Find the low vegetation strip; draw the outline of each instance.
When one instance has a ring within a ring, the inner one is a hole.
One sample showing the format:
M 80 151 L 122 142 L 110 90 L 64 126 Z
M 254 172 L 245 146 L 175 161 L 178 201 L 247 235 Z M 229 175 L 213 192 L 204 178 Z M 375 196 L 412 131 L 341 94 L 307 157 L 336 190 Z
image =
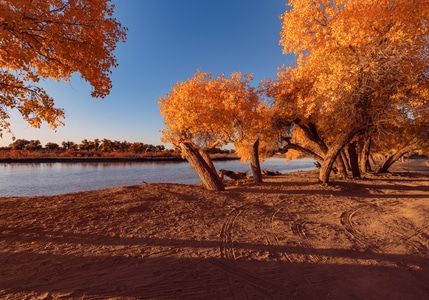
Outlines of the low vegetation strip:
M 78 151 L 72 152 L 68 151 L 51 153 L 53 152 L 39 152 L 20 150 L 22 151 L 0 151 L 0 163 L 40 163 L 63 162 L 134 162 L 157 161 L 187 161 L 178 153 L 169 151 L 155 152 L 150 152 L 138 154 L 126 152 L 120 152 L 104 153 L 98 152 Z M 211 156 L 213 160 L 234 160 L 239 158 L 234 154 L 212 154 Z

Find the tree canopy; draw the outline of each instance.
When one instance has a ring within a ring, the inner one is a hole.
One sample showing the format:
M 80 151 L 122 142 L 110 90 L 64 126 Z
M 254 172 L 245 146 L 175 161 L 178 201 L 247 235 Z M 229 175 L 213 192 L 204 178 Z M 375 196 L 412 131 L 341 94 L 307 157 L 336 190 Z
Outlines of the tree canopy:
M 402 118 L 405 111 L 407 117 L 417 120 L 421 114 L 417 112 L 428 108 L 428 72 L 429 60 L 427 43 L 429 30 L 427 23 L 429 8 L 426 1 L 370 1 L 327 1 L 293 0 L 288 2 L 291 9 L 282 15 L 283 22 L 280 41 L 284 48 L 285 53 L 295 53 L 297 57 L 297 67 L 283 69 L 278 78 L 278 85 L 282 85 L 281 92 L 277 94 L 278 103 L 284 107 L 291 107 L 291 100 L 296 107 L 294 115 L 290 115 L 291 119 L 312 124 L 327 146 L 324 157 L 320 179 L 323 183 L 328 181 L 331 168 L 340 151 L 354 138 L 367 132 L 380 133 L 390 121 Z
M 316 0 L 289 0 L 289 8 L 281 17 L 282 21 L 280 40 L 284 53 L 293 53 L 297 56 L 296 66 L 280 67 L 276 79 L 263 81 L 258 90 L 238 88 L 237 81 L 247 85 L 246 80 L 237 80 L 239 75 L 232 76 L 229 80 L 222 76 L 213 80 L 206 74 L 198 72 L 193 79 L 175 86 L 168 96 L 160 100 L 161 112 L 165 117 L 164 141 L 174 143 L 189 142 L 194 148 L 201 149 L 215 143 L 234 143 L 237 153 L 245 157 L 263 140 L 263 148 L 288 152 L 287 158 L 295 158 L 301 155 L 309 156 L 320 162 L 319 182 L 328 183 L 331 170 L 335 170 L 346 177 L 350 170 L 353 177 L 358 177 L 368 169 L 371 148 L 383 152 L 394 151 L 386 162 L 393 161 L 411 149 L 428 147 L 429 121 L 429 29 L 428 25 L 429 7 L 427 1 L 387 0 L 342 0 L 338 1 Z M 273 105 L 269 106 L 259 100 L 262 94 L 273 99 Z M 383 164 L 385 170 L 389 165 Z
M 112 86 L 110 78 L 111 68 L 117 66 L 117 62 L 113 52 L 118 42 L 125 41 L 126 29 L 113 17 L 114 7 L 109 0 L 84 0 L 80 1 L 64 0 L 16 0 L 12 1 L 0 1 L 0 133 L 4 130 L 9 130 L 9 109 L 17 109 L 26 121 L 33 127 L 39 127 L 44 120 L 53 128 L 61 125 L 64 114 L 63 110 L 55 107 L 54 100 L 41 88 L 36 85 L 43 78 L 51 78 L 58 81 L 63 80 L 68 81 L 74 73 L 79 73 L 93 88 L 91 95 L 95 97 L 104 97 L 108 95 Z
M 234 144 L 238 154 L 248 160 L 254 144 L 261 138 L 266 119 L 266 104 L 260 101 L 257 93 L 250 83 L 252 76 L 241 73 L 232 73 L 229 78 L 222 74 L 212 78 L 211 74 L 200 71 L 197 71 L 193 78 L 176 84 L 168 95 L 159 99 L 160 111 L 164 118 L 165 127 L 163 131 L 163 141 L 172 144 L 181 149 L 188 160 L 200 160 L 199 154 L 205 159 L 206 165 L 202 162 L 201 166 L 193 165 L 197 172 L 210 189 L 222 189 L 219 184 L 215 169 L 206 152 L 212 148 L 230 143 Z

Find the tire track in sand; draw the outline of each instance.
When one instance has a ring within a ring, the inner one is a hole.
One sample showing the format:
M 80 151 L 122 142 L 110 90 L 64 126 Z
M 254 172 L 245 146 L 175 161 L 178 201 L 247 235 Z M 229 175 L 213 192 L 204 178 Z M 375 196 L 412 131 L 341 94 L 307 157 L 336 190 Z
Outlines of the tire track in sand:
M 234 260 L 236 259 L 235 254 L 234 247 L 234 243 L 232 235 L 232 229 L 238 216 L 239 216 L 248 205 L 244 205 L 237 208 L 230 212 L 222 226 L 220 237 L 220 254 L 222 259 L 227 259 Z
M 281 221 L 284 222 L 290 223 L 290 229 L 293 235 L 299 238 L 297 244 L 301 247 L 303 251 L 302 255 L 306 256 L 309 261 L 315 262 L 324 261 L 323 257 L 313 253 L 316 251 L 312 251 L 313 247 L 306 241 L 307 237 L 305 231 L 305 226 L 309 221 L 297 218 L 296 213 L 284 213 Z M 284 208 L 288 201 L 284 200 L 274 206 L 266 213 L 264 218 L 265 222 L 265 237 L 268 245 L 273 246 L 285 246 L 280 243 L 279 238 L 274 227 L 276 219 L 280 211 Z M 286 261 L 292 263 L 302 261 L 300 259 L 291 254 L 284 251 L 279 252 L 277 251 L 270 251 L 272 256 L 276 257 L 280 261 Z
M 359 211 L 363 209 L 366 205 L 362 205 L 352 210 L 345 211 L 341 214 L 340 218 L 340 222 L 346 232 L 348 232 L 351 238 L 352 238 L 352 242 L 356 241 L 360 246 L 364 246 L 365 247 L 369 246 L 368 242 L 361 233 L 357 230 L 355 228 L 352 221 L 353 216 Z
M 351 241 L 366 249 L 376 252 L 380 252 L 388 250 L 396 247 L 402 245 L 407 248 L 418 253 L 426 254 L 429 250 L 423 241 L 427 241 L 429 235 L 426 229 L 429 225 L 427 222 L 421 226 L 417 226 L 406 219 L 402 220 L 394 220 L 394 222 L 388 222 L 376 214 L 371 217 L 371 211 L 377 213 L 385 212 L 385 210 L 379 207 L 375 207 L 372 205 L 361 205 L 351 210 L 345 211 L 340 215 L 340 223 L 351 238 Z M 367 226 L 376 221 L 385 226 L 385 233 L 388 230 L 390 236 L 394 236 L 395 238 L 383 242 L 379 242 L 385 237 L 377 233 L 367 234 L 356 229 L 354 220 L 359 212 L 361 219 L 366 218 L 373 221 L 365 224 Z M 387 204 L 390 206 L 395 206 L 401 204 L 397 200 L 396 202 Z
M 260 207 L 256 205 L 247 204 L 236 208 L 230 212 L 223 223 L 220 235 L 220 253 L 221 259 L 210 259 L 209 262 L 224 272 L 228 279 L 231 295 L 233 295 L 234 299 L 285 299 L 290 292 L 288 292 L 282 287 L 266 280 L 260 277 L 260 275 L 239 267 L 236 263 L 237 258 L 235 253 L 234 244 L 234 237 L 232 232 L 239 216 L 253 209 L 259 209 Z
M 400 219 L 386 220 L 376 213 L 386 213 L 384 209 L 378 206 L 368 205 L 362 205 L 352 210 L 344 211 L 340 217 L 340 221 L 345 230 L 356 243 L 365 250 L 369 250 L 375 253 L 386 253 L 390 251 L 394 252 L 398 249 L 406 249 L 407 253 L 412 253 L 418 256 L 425 256 L 429 251 L 429 245 L 428 241 L 429 235 L 427 230 L 429 223 L 425 223 L 420 226 L 418 226 L 406 218 Z M 396 259 L 393 263 L 402 268 L 410 270 L 422 270 L 424 267 L 419 260 L 412 262 L 405 263 Z M 382 233 L 378 232 L 368 233 L 363 231 L 357 230 L 354 224 L 358 224 L 368 228 L 375 222 L 385 227 Z M 357 217 L 358 211 L 362 221 L 365 220 L 371 220 L 368 222 L 362 224 L 356 223 L 352 220 Z M 413 272 L 412 275 L 418 281 L 424 282 L 428 279 L 421 278 L 421 276 L 418 272 Z M 402 204 L 396 200 L 395 202 L 385 204 L 391 207 Z M 371 214 L 371 209 L 373 209 L 376 214 Z M 385 238 L 387 233 L 389 238 Z
M 299 242 L 300 246 L 305 250 L 305 255 L 309 261 L 314 262 L 320 262 L 325 260 L 321 255 L 315 254 L 314 253 L 316 252 L 311 250 L 315 248 L 313 247 L 306 241 L 307 237 L 304 228 L 305 228 L 305 224 L 309 223 L 308 222 L 307 220 L 298 219 L 291 222 L 291 229 L 294 234 L 302 238 L 303 240 Z
M 270 249 L 269 251 L 271 256 L 275 257 L 278 261 L 282 261 L 286 260 L 288 262 L 292 263 L 293 261 L 289 254 L 287 252 L 283 251 L 280 252 L 272 250 L 273 246 L 281 246 L 279 239 L 274 229 L 274 219 L 278 212 L 282 210 L 287 200 L 284 200 L 274 206 L 265 214 L 264 219 L 265 230 L 264 231 L 266 241 Z

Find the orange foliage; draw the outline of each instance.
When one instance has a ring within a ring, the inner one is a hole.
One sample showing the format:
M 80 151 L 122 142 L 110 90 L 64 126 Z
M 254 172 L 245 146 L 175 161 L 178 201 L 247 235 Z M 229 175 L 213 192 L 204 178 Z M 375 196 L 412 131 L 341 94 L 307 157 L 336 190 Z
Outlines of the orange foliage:
M 429 6 L 426 1 L 390 0 L 375 1 L 371 0 L 348 1 L 304 0 L 288 1 L 292 9 L 283 15 L 283 26 L 280 40 L 285 52 L 292 52 L 298 55 L 298 68 L 291 71 L 294 82 L 311 83 L 311 93 L 307 91 L 297 103 L 306 116 L 321 112 L 343 116 L 346 127 L 355 122 L 377 122 L 376 117 L 380 117 L 380 109 L 394 114 L 398 106 L 406 103 L 423 104 L 424 98 L 418 95 L 428 95 L 427 74 L 429 62 L 427 43 L 429 32 L 427 21 Z
M 260 102 L 257 94 L 249 84 L 252 77 L 241 73 L 231 74 L 230 78 L 220 75 L 213 79 L 210 74 L 199 71 L 188 81 L 177 83 L 167 97 L 159 99 L 160 111 L 164 118 L 165 127 L 163 131 L 163 142 L 170 143 L 178 147 L 180 142 L 189 142 L 201 149 L 206 149 L 234 142 L 239 154 L 242 145 L 243 154 L 247 153 L 245 149 L 249 143 L 253 144 L 258 137 L 258 130 L 264 127 L 264 120 L 261 113 L 265 110 L 265 104 Z
M 113 16 L 114 6 L 109 4 L 109 0 L 84 0 L 80 1 L 48 0 L 16 0 L 10 1 L 0 0 L 0 134 L 2 129 L 8 130 L 9 125 L 8 121 L 9 117 L 8 108 L 16 108 L 29 123 L 32 127 L 40 127 L 42 121 L 46 121 L 52 128 L 63 124 L 61 120 L 64 116 L 63 110 L 54 107 L 54 101 L 44 90 L 34 85 L 42 78 L 52 78 L 58 81 L 70 79 L 73 73 L 80 73 L 83 79 L 89 82 L 93 88 L 91 95 L 95 97 L 105 97 L 109 92 L 112 86 L 110 78 L 111 68 L 117 66 L 116 60 L 112 53 L 119 41 L 125 41 L 126 30 Z
M 429 56 L 427 44 L 429 35 L 428 18 L 429 6 L 426 0 L 409 1 L 405 0 L 341 0 L 337 1 L 321 0 L 292 0 L 288 2 L 291 9 L 282 15 L 282 28 L 280 41 L 285 53 L 294 53 L 297 57 L 297 67 L 281 69 L 270 91 L 276 99 L 276 107 L 285 111 L 283 115 L 303 129 L 309 124 L 317 130 L 317 134 L 326 146 L 321 172 L 320 181 L 327 182 L 331 166 L 339 153 L 352 139 L 364 134 L 373 135 L 392 128 L 391 124 L 405 117 L 417 123 L 421 122 L 421 116 L 427 115 L 428 106 L 429 84 Z M 301 140 L 301 146 L 318 146 Z M 409 122 L 403 122 L 398 126 L 408 126 Z M 400 129 L 398 133 L 408 131 Z M 298 136 L 305 139 L 305 135 Z
M 362 130 L 374 129 L 381 130 L 395 120 L 402 117 L 405 108 L 409 117 L 418 119 L 419 111 L 428 109 L 428 74 L 429 59 L 427 43 L 429 34 L 427 23 L 429 8 L 427 1 L 389 0 L 330 1 L 324 0 L 293 0 L 288 2 L 291 10 L 284 13 L 280 42 L 286 53 L 291 52 L 298 56 L 297 67 L 281 69 L 277 81 L 276 94 L 291 120 L 295 118 L 310 120 L 318 126 L 328 144 L 330 140 L 335 141 L 338 134 L 358 127 Z

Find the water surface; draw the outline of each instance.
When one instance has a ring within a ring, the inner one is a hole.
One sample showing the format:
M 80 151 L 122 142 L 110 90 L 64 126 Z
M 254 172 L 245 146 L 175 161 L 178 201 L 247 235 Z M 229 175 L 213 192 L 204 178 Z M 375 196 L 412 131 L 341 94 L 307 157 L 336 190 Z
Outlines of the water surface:
M 158 161 L 154 162 L 96 162 L 72 163 L 68 162 L 42 163 L 5 163 L 0 165 L 0 197 L 15 196 L 26 196 L 51 195 L 82 191 L 110 188 L 119 186 L 140 184 L 144 182 L 153 183 L 158 182 L 190 184 L 197 184 L 202 182 L 187 162 Z M 286 165 L 284 158 L 271 158 L 262 163 L 262 168 L 283 173 L 301 170 L 307 170 L 314 169 L 313 159 L 303 159 L 291 161 Z M 250 163 L 243 163 L 238 160 L 229 160 L 227 161 L 215 161 L 216 170 L 225 169 L 236 171 L 250 170 Z

